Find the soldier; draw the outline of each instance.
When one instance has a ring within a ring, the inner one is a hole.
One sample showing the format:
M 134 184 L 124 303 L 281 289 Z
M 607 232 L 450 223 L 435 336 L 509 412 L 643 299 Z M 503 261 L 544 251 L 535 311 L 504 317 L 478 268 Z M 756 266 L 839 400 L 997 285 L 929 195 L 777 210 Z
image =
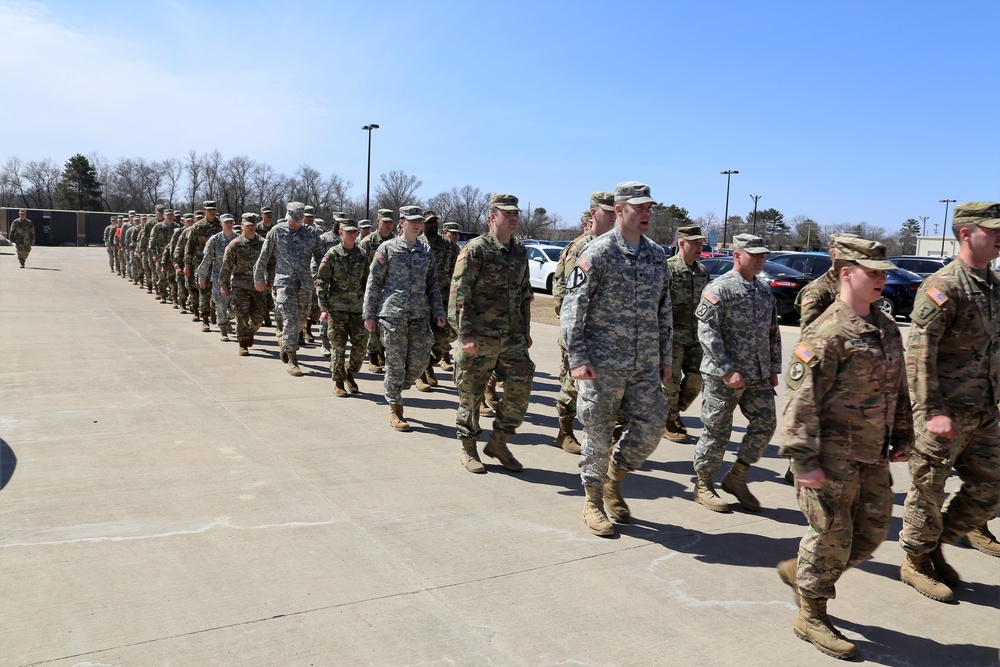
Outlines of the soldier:
M 111 272 L 114 272 L 114 248 L 112 244 L 112 238 L 114 237 L 116 229 L 117 216 L 113 215 L 110 218 L 110 224 L 104 229 L 103 236 L 103 240 L 108 256 L 109 265 Z
M 254 267 L 254 286 L 257 291 L 264 292 L 268 284 L 273 284 L 276 291 L 276 307 L 284 325 L 279 335 L 279 352 L 282 362 L 287 362 L 287 372 L 294 377 L 303 377 L 297 362 L 297 353 L 302 326 L 300 318 L 307 316 L 311 303 L 315 276 L 312 272 L 312 261 L 318 265 L 322 258 L 322 243 L 314 229 L 302 224 L 304 205 L 299 202 L 289 202 L 287 206 L 287 222 L 276 224 L 266 238 L 259 257 Z
M 9 239 L 16 247 L 16 252 L 21 269 L 25 268 L 25 263 L 28 256 L 35 241 L 35 236 L 33 224 L 26 216 L 26 210 L 22 209 L 18 211 L 18 218 L 13 221 L 10 226 L 8 231 Z
M 190 229 L 183 256 L 185 277 L 195 277 L 196 271 L 203 258 L 207 241 L 213 235 L 222 231 L 221 223 L 216 218 L 217 212 L 216 201 L 208 200 L 203 203 L 205 219 L 197 222 Z M 203 332 L 210 332 L 209 319 L 215 315 L 212 308 L 212 291 L 215 286 L 207 283 L 203 287 L 199 284 L 198 312 L 200 312 Z
M 445 237 L 458 247 L 458 243 L 460 239 L 461 226 L 456 222 L 445 222 L 443 228 Z
M 664 250 L 646 237 L 651 220 L 653 203 L 648 185 L 636 182 L 617 183 L 614 196 L 615 228 L 586 245 L 566 280 L 566 297 L 561 309 L 560 322 L 572 377 L 579 381 L 580 417 L 585 429 L 580 466 L 586 497 L 583 519 L 589 531 L 595 535 L 610 536 L 616 532 L 608 516 L 620 523 L 628 523 L 632 515 L 622 495 L 622 484 L 627 473 L 638 469 L 659 443 L 667 407 L 659 386 L 670 378 L 672 342 L 671 292 Z M 623 438 L 608 452 L 619 411 L 628 425 Z M 599 209 L 605 193 L 595 193 Z M 591 210 L 595 221 L 604 214 Z
M 264 293 L 254 289 L 253 273 L 255 264 L 261 252 L 263 241 L 257 233 L 257 215 L 249 212 L 242 215 L 242 233 L 225 247 L 218 279 L 221 297 L 229 299 L 230 309 L 236 316 L 236 332 L 239 356 L 248 356 L 250 347 L 254 345 L 254 335 L 262 324 L 265 306 Z
M 435 260 L 436 272 L 443 308 L 447 312 L 451 280 L 458 252 L 456 246 L 438 234 L 439 219 L 435 211 L 425 211 L 424 216 L 423 234 L 421 238 L 430 248 Z M 446 360 L 455 335 L 447 320 L 443 326 L 432 325 L 434 341 L 428 366 L 422 377 L 417 379 L 417 388 L 421 389 L 422 385 L 432 387 L 437 386 L 438 382 L 433 369 L 434 365 Z
M 272 208 L 264 205 L 261 209 L 261 219 L 257 224 L 257 234 L 262 240 L 265 239 L 274 225 L 273 212 Z M 273 295 L 270 289 L 264 292 L 265 305 L 263 326 L 271 327 L 271 322 L 270 315 L 274 310 L 274 302 Z
M 166 210 L 164 204 L 157 204 L 155 207 L 155 216 L 148 219 L 142 230 L 138 239 L 138 246 L 141 251 L 141 259 L 144 283 L 147 289 L 147 293 L 153 293 L 154 283 L 154 274 L 149 247 L 149 241 L 155 226 L 165 220 Z
M 181 230 L 171 253 L 179 285 L 183 285 L 186 298 L 183 302 L 185 307 L 181 313 L 192 313 L 192 320 L 196 322 L 201 319 L 198 311 L 199 303 L 199 296 L 195 276 L 187 276 L 184 271 L 186 250 L 192 229 L 197 220 L 194 213 L 186 215 L 183 221 L 185 227 Z
M 832 265 L 826 273 L 807 284 L 796 297 L 795 304 L 800 313 L 800 328 L 804 329 L 838 299 L 839 295 L 838 277 Z M 839 237 L 852 238 L 858 238 L 856 234 L 851 233 L 831 234 L 829 240 L 830 247 L 829 253 L 832 260 L 836 260 L 836 242 Z
M 365 219 L 358 222 L 359 230 L 359 241 L 371 234 L 372 230 L 372 224 L 370 220 Z
M 179 281 L 174 261 L 174 255 L 181 232 L 193 223 L 193 214 L 183 214 L 178 216 L 183 223 L 175 227 L 160 259 L 162 274 L 166 283 L 174 309 L 182 309 L 182 314 L 186 313 L 187 299 L 187 290 L 183 280 Z
M 792 588 L 801 608 L 794 624 L 795 635 L 814 644 L 822 652 L 841 659 L 853 656 L 857 648 L 833 627 L 827 613 L 827 600 L 835 597 L 835 585 L 846 568 L 857 566 L 871 555 L 888 534 L 893 502 L 889 461 L 905 461 L 914 438 L 909 394 L 903 367 L 903 343 L 896 323 L 871 305 L 879 300 L 892 263 L 886 261 L 885 245 L 855 237 L 837 238 L 834 280 L 840 296 L 807 329 L 791 357 L 786 376 L 788 391 L 783 419 L 784 435 L 780 454 L 789 458 L 796 479 L 798 503 L 810 526 L 800 545 L 798 557 L 778 564 L 779 577 Z
M 518 198 L 511 194 L 492 194 L 488 219 L 489 233 L 468 242 L 457 258 L 450 289 L 449 304 L 449 320 L 459 339 L 455 357 L 455 382 L 460 396 L 456 419 L 457 435 L 462 447 L 460 462 L 471 473 L 486 473 L 476 447 L 482 430 L 479 423 L 480 408 L 491 374 L 495 373 L 504 383 L 504 395 L 498 406 L 492 434 L 482 453 L 499 460 L 508 470 L 521 471 L 522 466 L 509 450 L 506 443 L 523 421 L 528 405 L 535 366 L 527 352 L 531 345 L 530 328 L 530 305 L 532 298 L 526 248 L 513 237 L 519 222 Z
M 393 218 L 391 209 L 378 209 L 377 216 L 377 231 L 365 238 L 363 242 L 359 244 L 359 248 L 365 253 L 369 266 L 374 259 L 376 251 L 381 244 L 393 238 Z M 385 361 L 383 348 L 377 330 L 369 336 L 367 348 L 369 359 L 369 370 L 374 373 L 382 372 Z
M 1000 398 L 1000 281 L 990 264 L 1000 253 L 1000 204 L 993 202 L 966 202 L 956 206 L 952 226 L 960 245 L 956 259 L 923 281 L 913 307 L 907 351 L 907 375 L 913 391 L 914 419 L 917 437 L 909 462 L 911 485 L 904 504 L 903 525 L 899 540 L 906 555 L 900 572 L 901 580 L 932 600 L 951 601 L 961 576 L 945 561 L 941 546 L 974 531 L 982 531 L 1000 507 L 1000 424 L 997 417 Z M 944 488 L 953 468 L 963 483 L 944 508 Z M 1000 553 L 994 540 L 985 539 L 993 542 L 994 553 Z
M 709 280 L 709 272 L 698 260 L 705 238 L 698 226 L 678 227 L 677 236 L 677 253 L 668 260 L 667 266 L 670 276 L 674 331 L 672 360 L 673 364 L 671 379 L 662 387 L 668 406 L 667 421 L 662 434 L 670 440 L 676 442 L 687 442 L 687 431 L 680 419 L 681 413 L 688 409 L 700 392 L 703 383 L 700 368 L 702 360 L 702 351 L 697 332 L 697 322 L 694 312 L 703 291 Z
M 127 277 L 128 273 L 127 234 L 133 223 L 133 218 L 135 211 L 130 210 L 128 215 L 122 222 L 117 233 L 117 256 L 118 272 L 121 277 Z
M 232 215 L 227 213 L 220 218 L 222 230 L 209 238 L 206 242 L 202 260 L 197 269 L 199 288 L 206 289 L 207 283 L 211 283 L 212 296 L 222 341 L 230 342 L 229 334 L 231 330 L 229 298 L 221 293 L 219 282 L 219 275 L 221 270 L 225 249 L 238 236 L 234 231 L 234 219 Z
M 173 210 L 165 210 L 163 220 L 157 222 L 150 233 L 147 248 L 150 271 L 160 303 L 166 303 L 168 292 L 168 285 L 166 272 L 162 264 L 162 259 L 175 230 Z
M 346 213 L 340 212 L 333 212 L 334 219 L 328 230 L 320 234 L 320 238 L 323 243 L 324 249 L 324 254 L 333 247 L 341 243 L 341 238 L 339 234 L 339 226 L 340 222 L 348 220 Z M 329 357 L 332 353 L 328 323 L 322 319 L 322 306 L 317 297 L 316 306 L 319 310 L 320 330 L 319 329 L 320 338 L 323 348 L 323 355 Z
M 733 413 L 738 405 L 748 422 L 736 461 L 721 481 L 723 490 L 735 496 L 745 509 L 755 512 L 760 510 L 759 503 L 746 486 L 746 476 L 750 467 L 759 460 L 776 427 L 774 392 L 781 366 L 781 348 L 775 301 L 768 288 L 756 275 L 762 269 L 768 250 L 762 238 L 742 233 L 734 238 L 734 268 L 708 284 L 695 313 L 698 320 L 698 336 L 703 348 L 702 372 L 704 381 L 701 418 L 705 426 L 694 455 L 694 466 L 697 476 L 694 499 L 712 511 L 727 512 L 730 506 L 716 494 L 712 478 L 720 466 L 731 435 Z
M 337 220 L 341 243 L 330 247 L 321 261 L 317 275 L 316 288 L 321 311 L 321 320 L 327 327 L 329 340 L 327 344 L 331 351 L 331 375 L 335 385 L 335 394 L 340 397 L 360 392 L 353 375 L 359 371 L 365 355 L 367 338 L 362 315 L 362 307 L 369 269 L 367 257 L 357 246 L 358 228 L 356 222 L 350 219 Z M 346 346 L 349 339 L 351 343 L 351 358 L 346 360 Z
M 433 342 L 430 324 L 432 318 L 442 327 L 445 317 L 437 284 L 434 258 L 429 247 L 418 238 L 423 225 L 423 215 L 419 206 L 403 206 L 399 210 L 403 234 L 380 245 L 370 266 L 365 291 L 363 309 L 364 326 L 370 332 L 379 331 L 385 354 L 384 393 L 390 408 L 389 424 L 397 431 L 411 431 L 403 415 L 401 391 L 410 387 L 425 370 Z

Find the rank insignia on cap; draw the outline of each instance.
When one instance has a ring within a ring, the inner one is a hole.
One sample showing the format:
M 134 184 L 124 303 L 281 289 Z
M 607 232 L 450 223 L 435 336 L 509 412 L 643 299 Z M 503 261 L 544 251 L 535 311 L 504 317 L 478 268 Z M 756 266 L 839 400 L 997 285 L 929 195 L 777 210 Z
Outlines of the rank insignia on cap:
M 589 259 L 585 257 L 581 257 L 578 263 L 579 267 L 588 272 L 592 268 L 592 264 Z
M 714 305 L 720 301 L 720 297 L 712 292 L 706 292 L 704 296 L 705 300 Z
M 376 253 L 375 260 L 380 264 L 385 264 L 386 260 L 386 258 L 384 254 L 380 253 Z
M 944 294 L 936 287 L 932 287 L 925 293 L 940 307 L 950 299 Z
M 810 348 L 804 344 L 800 344 L 794 351 L 794 355 L 802 361 L 808 364 L 815 357 L 815 353 Z
M 802 299 L 802 304 L 803 306 L 811 304 L 815 299 L 811 296 L 807 296 Z

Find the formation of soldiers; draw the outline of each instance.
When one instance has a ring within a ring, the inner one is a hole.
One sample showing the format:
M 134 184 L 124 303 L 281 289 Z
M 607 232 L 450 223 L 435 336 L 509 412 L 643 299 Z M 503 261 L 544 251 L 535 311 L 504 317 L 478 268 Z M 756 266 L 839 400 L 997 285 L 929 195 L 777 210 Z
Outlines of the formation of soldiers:
M 582 218 L 584 230 L 561 254 L 553 283 L 561 356 L 556 445 L 580 457 L 585 526 L 595 535 L 610 536 L 633 516 L 623 494 L 623 481 L 645 461 L 662 439 L 689 441 L 681 416 L 701 392 L 704 430 L 694 450 L 694 500 L 713 512 L 729 512 L 713 481 L 729 446 L 734 410 L 739 407 L 749 422 L 734 460 L 719 485 L 749 512 L 761 506 L 746 481 L 778 426 L 775 392 L 783 366 L 787 392 L 780 454 L 790 459 L 789 477 L 809 526 L 796 557 L 777 564 L 778 575 L 792 588 L 800 610 L 793 626 L 795 634 L 835 658 L 850 658 L 857 649 L 831 624 L 826 607 L 843 572 L 868 558 L 887 535 L 892 506 L 890 461 L 908 461 L 912 482 L 904 506 L 902 581 L 929 598 L 949 602 L 961 577 L 945 560 L 942 547 L 964 537 L 982 552 L 1000 557 L 1000 546 L 985 524 L 1000 510 L 1000 280 L 989 264 L 1000 255 L 1000 203 L 970 201 L 956 207 L 953 228 L 961 249 L 954 261 L 923 282 L 916 300 L 906 350 L 897 324 L 871 305 L 879 300 L 890 264 L 883 244 L 844 234 L 831 239 L 832 269 L 802 291 L 803 336 L 784 366 L 774 298 L 758 276 L 768 251 L 763 239 L 745 233 L 734 238 L 734 269 L 712 281 L 697 260 L 705 237 L 697 226 L 681 227 L 673 258 L 647 237 L 654 201 L 646 184 L 625 181 L 612 191 L 595 191 Z M 491 197 L 487 233 L 457 248 L 458 224 L 445 223 L 442 238 L 437 214 L 412 205 L 400 208 L 397 227 L 391 210 L 379 209 L 375 227 L 336 211 L 329 226 L 301 202 L 288 202 L 286 218 L 274 223 L 271 209 L 241 215 L 242 231 L 236 235 L 232 215 L 217 220 L 215 202 L 207 201 L 196 215 L 158 207 L 154 216 L 125 215 L 106 230 L 110 268 L 201 322 L 204 332 L 214 323 L 227 341 L 233 316 L 240 355 L 245 356 L 273 309 L 281 359 L 291 376 L 302 376 L 296 353 L 319 322 L 337 398 L 360 393 L 355 378 L 367 352 L 372 373 L 382 373 L 390 426 L 399 431 L 411 430 L 403 412 L 403 391 L 433 391 L 438 382 L 434 369 L 453 371 L 459 399 L 455 422 L 462 466 L 471 473 L 487 473 L 478 450 L 482 416 L 493 415 L 493 430 L 482 452 L 513 472 L 524 468 L 506 445 L 527 413 L 535 365 L 529 356 L 531 291 L 526 248 L 515 238 L 520 214 L 517 196 L 497 193 Z M 962 487 L 946 503 L 944 485 L 953 469 L 962 479 Z M 582 441 L 573 430 L 577 417 L 583 425 Z

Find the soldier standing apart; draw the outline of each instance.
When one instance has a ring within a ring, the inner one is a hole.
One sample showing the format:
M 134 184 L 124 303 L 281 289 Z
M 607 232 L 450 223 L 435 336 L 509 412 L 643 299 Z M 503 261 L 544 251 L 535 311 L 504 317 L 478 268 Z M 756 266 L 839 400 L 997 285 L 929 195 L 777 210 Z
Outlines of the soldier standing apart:
M 381 244 L 394 238 L 393 233 L 393 218 L 391 209 L 378 209 L 377 226 L 376 232 L 369 235 L 358 245 L 365 254 L 369 265 L 374 261 L 375 253 Z M 374 373 L 382 372 L 385 363 L 384 352 L 379 336 L 379 332 L 376 330 L 370 334 L 367 348 L 369 359 L 369 370 Z
M 222 226 L 216 217 L 217 209 L 215 201 L 209 200 L 203 203 L 205 218 L 196 222 L 190 229 L 183 257 L 184 265 L 184 276 L 196 278 L 197 269 L 204 256 L 206 243 L 211 236 L 222 231 Z M 214 314 L 212 310 L 212 286 L 207 283 L 203 286 L 198 284 L 199 291 L 198 308 L 201 317 L 203 333 L 210 331 L 209 320 Z
M 222 341 L 230 342 L 229 334 L 231 330 L 229 299 L 221 293 L 218 279 L 226 247 L 238 236 L 234 231 L 234 219 L 232 215 L 227 213 L 220 218 L 222 231 L 210 237 L 205 244 L 204 254 L 197 271 L 200 289 L 206 289 L 206 283 L 211 282 L 212 298 Z
M 662 387 L 669 408 L 663 435 L 673 442 L 687 442 L 687 431 L 680 418 L 681 414 L 688 409 L 700 392 L 703 382 L 700 369 L 703 355 L 697 332 L 697 322 L 694 311 L 709 280 L 709 274 L 706 268 L 698 261 L 705 238 L 698 226 L 679 227 L 677 234 L 678 252 L 667 261 L 670 283 L 674 331 L 672 360 L 673 365 L 671 378 Z
M 11 223 L 9 230 L 9 239 L 16 247 L 16 253 L 21 269 L 25 268 L 25 263 L 28 256 L 35 241 L 35 236 L 33 224 L 26 216 L 26 210 L 21 209 L 18 214 L 18 218 Z
M 462 446 L 461 463 L 471 473 L 486 473 L 477 450 L 477 440 L 482 431 L 479 422 L 479 412 L 490 376 L 493 372 L 505 385 L 504 397 L 498 404 L 491 437 L 482 453 L 499 460 L 508 470 L 520 471 L 522 466 L 508 449 L 506 441 L 522 423 L 527 410 L 535 366 L 527 353 L 532 343 L 530 335 L 530 305 L 532 297 L 526 247 L 513 237 L 519 221 L 518 197 L 499 193 L 492 196 L 488 221 L 490 233 L 468 241 L 457 258 L 452 280 L 449 301 L 449 319 L 459 338 L 455 359 L 455 382 L 460 396 L 456 419 L 457 436 Z
M 253 271 L 264 242 L 257 233 L 257 214 L 245 212 L 242 216 L 242 233 L 227 245 L 224 251 L 218 281 L 221 296 L 229 300 L 229 308 L 236 318 L 236 332 L 239 356 L 249 356 L 249 348 L 253 346 L 255 333 L 260 327 L 263 320 L 265 304 L 264 294 L 254 289 Z
M 366 255 L 357 247 L 358 229 L 357 223 L 350 219 L 341 219 L 336 222 L 341 242 L 329 248 L 320 263 L 316 281 L 316 288 L 321 312 L 320 319 L 327 327 L 331 361 L 331 373 L 335 386 L 334 392 L 339 398 L 360 391 L 353 375 L 359 372 L 366 352 L 367 336 L 362 316 L 362 307 L 369 269 Z M 350 359 L 345 358 L 348 339 L 351 343 Z
M 755 276 L 762 268 L 768 251 L 762 238 L 748 234 L 734 236 L 734 268 L 708 284 L 695 314 L 698 319 L 698 337 L 703 347 L 702 374 L 705 382 L 701 416 L 705 428 L 694 453 L 694 468 L 698 476 L 693 499 L 713 511 L 724 512 L 729 510 L 728 504 L 720 498 L 714 488 L 713 477 L 720 467 L 731 435 L 733 413 L 738 405 L 748 422 L 736 461 L 721 481 L 723 490 L 735 496 L 745 509 L 755 512 L 760 510 L 760 504 L 747 488 L 746 477 L 749 468 L 759 460 L 776 427 L 774 392 L 781 366 L 781 347 L 775 301 L 767 286 Z
M 434 319 L 439 327 L 445 324 L 445 316 L 437 283 L 434 258 L 428 246 L 419 239 L 423 224 L 423 214 L 419 206 L 400 207 L 401 235 L 380 245 L 370 266 L 364 297 L 363 311 L 364 325 L 369 332 L 379 331 L 385 354 L 384 394 L 390 408 L 389 424 L 398 431 L 412 430 L 404 418 L 401 392 L 411 386 L 425 371 L 433 342 L 430 320 Z
M 797 501 L 810 526 L 799 546 L 799 556 L 778 564 L 779 577 L 792 588 L 801 608 L 792 627 L 796 635 L 832 657 L 850 658 L 857 648 L 834 628 L 827 614 L 827 601 L 836 596 L 835 585 L 845 570 L 864 562 L 886 538 L 891 520 L 893 499 L 889 461 L 905 461 L 914 438 L 910 400 L 904 368 L 902 339 L 895 321 L 871 306 L 881 298 L 887 271 L 895 268 L 886 258 L 886 247 L 878 242 L 840 237 L 834 266 L 840 297 L 807 329 L 791 358 L 786 375 L 788 391 L 783 418 L 784 435 L 780 454 L 789 458 L 796 479 Z
M 929 598 L 949 602 L 953 597 L 952 588 L 960 582 L 959 574 L 944 560 L 942 545 L 974 533 L 989 553 L 1000 554 L 1000 547 L 985 526 L 1000 507 L 1000 424 L 997 417 L 1000 398 L 1000 281 L 990 264 L 1000 253 L 1000 204 L 992 202 L 966 202 L 955 206 L 953 230 L 961 245 L 956 259 L 922 282 L 911 316 L 912 323 L 907 348 L 907 374 L 913 393 L 916 439 L 909 463 L 911 485 L 905 501 L 900 543 L 906 555 L 901 568 L 901 580 Z M 944 488 L 953 468 L 963 482 L 942 513 Z
M 106 227 L 103 233 L 103 239 L 108 257 L 110 270 L 114 273 L 114 248 L 112 244 L 112 240 L 115 236 L 117 216 L 111 216 L 109 226 Z
M 435 268 L 444 311 L 447 312 L 451 280 L 458 252 L 457 247 L 438 233 L 439 221 L 437 214 L 427 210 L 424 214 L 424 223 L 422 240 L 428 245 L 435 259 Z M 446 321 L 442 327 L 432 323 L 434 341 L 428 366 L 422 377 L 417 379 L 417 388 L 424 391 L 439 384 L 434 373 L 433 366 L 447 358 L 452 343 L 455 339 L 454 331 Z
M 296 362 L 302 318 L 307 316 L 311 305 L 315 277 L 312 272 L 312 262 L 318 265 L 322 258 L 322 242 L 313 228 L 302 224 L 304 205 L 300 202 L 289 202 L 287 206 L 287 221 L 274 225 L 264 242 L 260 255 L 254 267 L 254 288 L 262 293 L 271 282 L 275 290 L 276 313 L 282 318 L 283 326 L 279 334 L 279 352 L 281 361 L 288 364 L 287 371 L 293 378 L 304 375 Z M 271 266 L 274 272 L 273 283 L 270 279 Z
M 622 484 L 627 473 L 638 469 L 659 444 L 666 415 L 666 405 L 660 386 L 670 378 L 672 367 L 672 311 L 669 278 L 664 250 L 646 237 L 652 217 L 653 200 L 648 186 L 635 181 L 616 184 L 614 200 L 616 227 L 587 245 L 566 281 L 567 292 L 560 316 L 561 330 L 567 348 L 572 377 L 579 382 L 579 415 L 585 428 L 580 467 L 586 497 L 583 518 L 588 530 L 595 535 L 608 536 L 616 533 L 609 517 L 622 524 L 631 520 L 631 513 L 622 495 Z M 619 412 L 627 425 L 622 438 L 608 451 Z

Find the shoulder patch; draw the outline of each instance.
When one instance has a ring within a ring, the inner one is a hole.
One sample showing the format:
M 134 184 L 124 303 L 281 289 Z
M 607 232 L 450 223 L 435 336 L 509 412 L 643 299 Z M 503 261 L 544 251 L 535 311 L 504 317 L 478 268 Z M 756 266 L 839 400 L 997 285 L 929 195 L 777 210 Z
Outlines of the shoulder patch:
M 380 264 L 384 265 L 387 260 L 384 254 L 380 252 L 378 252 L 375 256 L 376 261 Z
M 943 306 L 949 299 L 947 296 L 936 287 L 932 287 L 926 291 L 927 296 L 939 306 Z
M 587 272 L 591 269 L 593 265 L 587 257 L 581 257 L 578 263 L 578 267 L 582 269 L 583 271 Z
M 701 303 L 696 311 L 695 315 L 700 318 L 705 315 L 708 311 L 708 305 L 704 303 Z
M 586 280 L 587 275 L 585 270 L 583 270 L 581 266 L 576 266 L 566 279 L 566 289 L 573 289 L 583 284 Z
M 804 305 L 802 306 L 808 305 L 814 302 L 815 298 L 812 296 L 806 296 L 802 298 L 801 305 Z
M 705 292 L 703 299 L 714 305 L 720 301 L 720 297 L 713 292 Z
M 815 352 L 804 343 L 800 343 L 794 351 L 794 356 L 807 364 L 813 361 L 816 357 Z
M 801 379 L 805 374 L 805 365 L 799 361 L 795 361 L 790 367 L 788 373 L 790 380 L 796 381 Z

